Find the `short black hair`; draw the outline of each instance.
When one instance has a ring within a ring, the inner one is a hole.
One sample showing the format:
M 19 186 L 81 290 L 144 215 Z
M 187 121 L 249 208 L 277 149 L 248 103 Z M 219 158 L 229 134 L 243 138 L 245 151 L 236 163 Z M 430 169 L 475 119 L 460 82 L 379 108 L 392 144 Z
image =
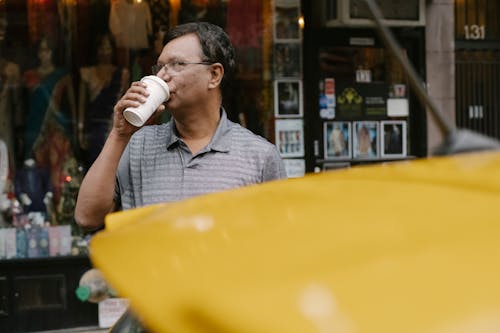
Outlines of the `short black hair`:
M 203 61 L 222 64 L 224 68 L 224 75 L 221 84 L 221 88 L 224 89 L 232 78 L 235 70 L 235 51 L 229 37 L 222 28 L 214 24 L 207 22 L 191 22 L 179 25 L 170 30 L 165 37 L 165 44 L 179 37 L 193 33 L 197 36 L 200 42 L 203 54 Z

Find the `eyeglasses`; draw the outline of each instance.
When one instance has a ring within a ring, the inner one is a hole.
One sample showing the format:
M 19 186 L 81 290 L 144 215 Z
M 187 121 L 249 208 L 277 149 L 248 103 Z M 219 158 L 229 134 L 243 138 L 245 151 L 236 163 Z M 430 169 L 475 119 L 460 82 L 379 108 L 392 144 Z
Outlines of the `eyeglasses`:
M 158 74 L 163 68 L 166 72 L 170 71 L 172 73 L 178 73 L 184 70 L 187 65 L 211 65 L 214 63 L 206 61 L 196 62 L 173 61 L 172 61 L 165 64 L 159 63 L 152 66 L 151 68 L 154 75 Z

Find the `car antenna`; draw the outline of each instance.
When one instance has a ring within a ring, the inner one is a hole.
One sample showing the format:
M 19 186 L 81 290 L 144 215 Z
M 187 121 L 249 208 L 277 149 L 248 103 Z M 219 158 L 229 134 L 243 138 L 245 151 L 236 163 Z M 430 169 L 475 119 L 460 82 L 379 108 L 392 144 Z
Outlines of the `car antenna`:
M 382 22 L 382 14 L 375 0 L 365 0 L 371 15 L 378 29 L 379 34 L 386 47 L 398 61 L 407 75 L 409 80 L 410 85 L 422 105 L 426 108 L 433 118 L 443 137 L 443 142 L 433 151 L 433 155 L 446 155 L 486 150 L 496 150 L 500 149 L 500 141 L 473 131 L 466 129 L 455 129 L 444 117 L 432 99 L 429 97 L 422 81 L 408 60 L 403 54 L 400 47 L 390 31 Z

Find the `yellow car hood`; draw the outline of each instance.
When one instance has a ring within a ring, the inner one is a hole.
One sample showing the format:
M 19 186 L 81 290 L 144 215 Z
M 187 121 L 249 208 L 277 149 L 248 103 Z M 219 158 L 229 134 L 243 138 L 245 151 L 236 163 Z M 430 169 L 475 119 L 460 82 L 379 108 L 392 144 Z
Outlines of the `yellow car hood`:
M 90 244 L 91 259 L 121 296 L 129 299 L 133 310 L 152 332 L 236 332 L 241 333 L 336 332 L 420 332 L 500 332 L 500 152 L 469 154 L 347 169 L 258 185 L 202 196 L 173 204 L 161 204 L 108 215 L 106 230 L 95 235 Z

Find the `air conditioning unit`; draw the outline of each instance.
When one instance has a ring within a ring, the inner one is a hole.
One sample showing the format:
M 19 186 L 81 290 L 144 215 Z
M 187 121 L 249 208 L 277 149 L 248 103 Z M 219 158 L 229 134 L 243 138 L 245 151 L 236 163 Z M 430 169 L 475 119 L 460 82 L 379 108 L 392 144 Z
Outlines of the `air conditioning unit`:
M 369 27 L 374 25 L 368 8 L 364 0 L 324 0 L 314 3 L 316 14 L 318 14 L 322 21 L 322 26 L 331 27 L 346 26 Z M 384 18 L 383 22 L 389 26 L 399 27 L 406 26 L 425 26 L 425 0 L 375 0 L 379 7 Z

